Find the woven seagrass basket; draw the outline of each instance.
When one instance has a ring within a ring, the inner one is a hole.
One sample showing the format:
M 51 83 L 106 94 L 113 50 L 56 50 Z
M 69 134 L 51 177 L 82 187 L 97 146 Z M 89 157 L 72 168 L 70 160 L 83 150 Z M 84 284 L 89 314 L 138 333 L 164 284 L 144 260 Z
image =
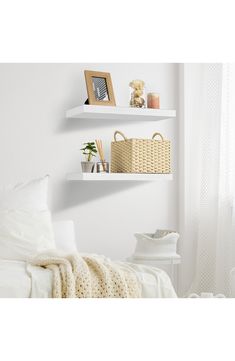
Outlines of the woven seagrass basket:
M 119 131 L 115 131 L 114 136 L 114 140 L 111 144 L 111 172 L 114 173 L 171 173 L 170 162 L 170 140 L 165 140 L 161 134 L 157 132 L 153 134 L 152 139 L 127 139 L 123 133 Z M 117 134 L 121 135 L 125 140 L 117 141 Z M 161 139 L 153 139 L 157 136 Z

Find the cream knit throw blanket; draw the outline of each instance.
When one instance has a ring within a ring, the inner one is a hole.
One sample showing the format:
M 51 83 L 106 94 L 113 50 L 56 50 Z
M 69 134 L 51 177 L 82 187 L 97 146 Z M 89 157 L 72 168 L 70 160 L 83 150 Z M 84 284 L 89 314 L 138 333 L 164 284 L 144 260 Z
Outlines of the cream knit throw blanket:
M 82 256 L 77 253 L 73 253 L 75 254 L 63 256 L 54 254 L 50 255 L 46 254 L 41 254 L 32 260 L 31 264 L 38 266 L 44 267 L 51 270 L 53 274 L 53 279 L 52 298 L 85 298 L 89 297 L 100 298 L 134 298 L 141 297 L 141 291 L 140 286 L 134 273 L 128 270 L 124 270 L 113 262 L 105 258 L 97 256 Z

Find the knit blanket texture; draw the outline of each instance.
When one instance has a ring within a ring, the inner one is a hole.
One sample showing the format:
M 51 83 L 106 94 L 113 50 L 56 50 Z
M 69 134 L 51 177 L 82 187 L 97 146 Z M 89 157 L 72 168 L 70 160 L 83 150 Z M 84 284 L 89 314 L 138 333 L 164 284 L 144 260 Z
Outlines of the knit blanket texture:
M 134 272 L 127 269 L 122 268 L 110 260 L 104 257 L 94 256 L 83 256 L 77 253 L 71 254 L 73 255 L 41 254 L 29 262 L 33 265 L 43 267 L 52 271 L 53 276 L 52 293 L 52 298 L 137 298 L 141 297 L 141 287 Z

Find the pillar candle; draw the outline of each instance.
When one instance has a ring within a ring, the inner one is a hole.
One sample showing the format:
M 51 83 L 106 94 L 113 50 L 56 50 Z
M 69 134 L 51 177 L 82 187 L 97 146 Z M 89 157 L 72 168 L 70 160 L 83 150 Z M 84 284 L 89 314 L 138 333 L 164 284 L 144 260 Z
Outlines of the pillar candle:
M 147 98 L 147 107 L 150 108 L 159 109 L 160 107 L 160 99 L 159 94 L 155 93 L 148 93 Z

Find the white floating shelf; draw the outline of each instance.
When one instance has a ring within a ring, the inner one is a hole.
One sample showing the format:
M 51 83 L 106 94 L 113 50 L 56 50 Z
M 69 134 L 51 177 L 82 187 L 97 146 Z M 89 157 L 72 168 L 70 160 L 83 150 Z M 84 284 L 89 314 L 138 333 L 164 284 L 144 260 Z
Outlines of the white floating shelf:
M 108 119 L 106 120 L 116 119 L 135 120 L 133 119 L 148 120 L 161 120 L 176 117 L 176 111 L 174 110 L 158 109 L 142 108 L 120 107 L 112 106 L 82 105 L 69 110 L 66 113 L 66 118 L 94 119 Z
M 170 174 L 149 174 L 117 173 L 71 173 L 67 175 L 67 180 L 72 181 L 149 181 L 168 180 L 172 180 L 174 175 Z

